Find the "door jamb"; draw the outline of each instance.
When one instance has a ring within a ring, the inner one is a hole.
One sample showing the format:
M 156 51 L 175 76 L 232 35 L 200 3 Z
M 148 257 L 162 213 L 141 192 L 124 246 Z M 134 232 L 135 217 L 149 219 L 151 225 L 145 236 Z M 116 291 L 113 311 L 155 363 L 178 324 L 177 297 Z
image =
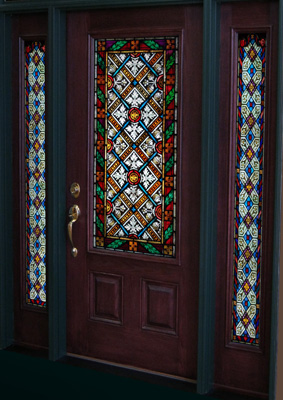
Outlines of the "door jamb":
M 279 285 L 280 265 L 281 263 L 281 274 L 282 272 L 282 254 L 280 254 L 280 242 L 282 229 L 283 229 L 281 217 L 282 211 L 282 189 L 283 165 L 282 161 L 283 147 L 283 121 L 282 117 L 283 113 L 283 0 L 279 0 L 278 45 L 278 54 L 277 97 L 277 115 L 276 138 L 275 171 L 274 215 L 274 239 L 273 244 L 272 289 L 271 318 L 271 331 L 270 354 L 269 387 L 269 396 L 270 400 L 275 400 L 276 396 L 276 379 L 278 378 L 277 367 L 278 332 L 279 313 Z
M 0 186 L 2 189 L 0 199 L 1 218 L 0 231 L 0 253 L 1 257 L 0 268 L 0 349 L 9 346 L 13 340 L 14 319 L 13 314 L 13 259 L 12 210 L 11 206 L 12 202 L 12 125 L 12 97 L 9 83 L 12 79 L 10 66 L 12 61 L 11 30 L 11 25 L 10 16 L 0 13 L 0 83 L 2 96 L 0 96 L 0 121 L 1 131 L 0 135 L 1 139 L 0 154 Z
M 48 211 L 47 216 L 48 232 L 48 242 L 47 253 L 49 265 L 53 267 L 48 269 L 48 298 L 49 320 L 49 358 L 54 361 L 62 357 L 66 354 L 66 259 L 65 251 L 66 247 L 66 209 L 65 205 L 66 185 L 66 72 L 66 13 L 57 8 L 51 7 L 48 10 L 48 69 L 47 76 L 49 89 L 48 94 L 48 111 L 47 115 L 48 129 L 48 147 L 53 150 L 48 152 L 48 181 L 53 183 L 49 186 L 48 195 Z

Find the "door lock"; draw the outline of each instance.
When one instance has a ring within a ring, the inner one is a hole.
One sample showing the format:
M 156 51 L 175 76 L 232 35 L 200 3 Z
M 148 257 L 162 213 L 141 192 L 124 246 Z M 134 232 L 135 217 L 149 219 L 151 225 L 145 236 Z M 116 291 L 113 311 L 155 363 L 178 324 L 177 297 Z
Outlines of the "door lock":
M 79 197 L 80 193 L 80 185 L 78 183 L 74 182 L 73 182 L 70 187 L 70 192 L 72 196 L 72 197 L 77 198 Z

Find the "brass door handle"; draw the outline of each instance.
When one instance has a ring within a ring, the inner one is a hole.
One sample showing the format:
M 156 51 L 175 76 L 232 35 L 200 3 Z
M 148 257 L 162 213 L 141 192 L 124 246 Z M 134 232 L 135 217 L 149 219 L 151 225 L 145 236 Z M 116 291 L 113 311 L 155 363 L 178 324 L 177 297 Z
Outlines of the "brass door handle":
M 78 205 L 73 205 L 69 210 L 69 217 L 70 221 L 68 224 L 68 234 L 71 244 L 72 248 L 71 252 L 73 257 L 76 257 L 78 253 L 78 249 L 75 247 L 74 246 L 72 236 L 72 227 L 74 222 L 76 222 L 80 214 L 80 210 Z

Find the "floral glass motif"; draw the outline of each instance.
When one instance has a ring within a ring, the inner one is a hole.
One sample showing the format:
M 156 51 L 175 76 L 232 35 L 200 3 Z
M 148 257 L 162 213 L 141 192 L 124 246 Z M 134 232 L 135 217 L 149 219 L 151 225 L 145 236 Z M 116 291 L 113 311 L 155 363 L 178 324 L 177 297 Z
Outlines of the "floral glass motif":
M 42 307 L 46 307 L 46 203 L 45 155 L 45 132 L 46 128 L 45 121 L 45 44 L 41 42 L 27 42 L 25 45 L 25 105 L 26 153 L 26 303 Z
M 238 59 L 237 129 L 236 172 L 235 197 L 234 244 L 234 276 L 232 341 L 259 345 L 260 288 L 261 251 L 262 243 L 262 218 L 263 164 L 263 147 L 265 104 L 265 90 L 264 85 L 266 70 L 266 46 L 265 37 L 251 34 L 239 36 Z
M 94 173 L 94 248 L 100 248 L 149 254 L 170 257 L 175 257 L 176 207 L 176 168 L 177 146 L 177 86 L 178 64 L 178 37 L 159 37 L 157 38 L 114 39 L 101 39 L 95 41 L 95 122 Z

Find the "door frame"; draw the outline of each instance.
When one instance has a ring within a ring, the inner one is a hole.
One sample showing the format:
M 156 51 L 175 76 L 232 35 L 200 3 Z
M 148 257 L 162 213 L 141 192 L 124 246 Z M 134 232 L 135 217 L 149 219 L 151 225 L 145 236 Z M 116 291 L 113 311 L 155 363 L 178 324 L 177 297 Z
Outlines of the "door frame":
M 49 148 L 53 149 L 48 155 L 49 182 L 53 182 L 48 187 L 48 254 L 49 266 L 48 270 L 49 294 L 49 360 L 58 360 L 66 354 L 66 288 L 64 284 L 66 272 L 65 246 L 66 242 L 65 176 L 66 162 L 66 103 L 65 99 L 66 89 L 65 75 L 66 65 L 66 11 L 88 9 L 129 6 L 127 0 L 37 0 L 0 0 L 0 85 L 1 89 L 0 108 L 1 143 L 0 152 L 0 185 L 2 189 L 0 199 L 0 208 L 4 211 L 0 227 L 0 349 L 8 347 L 13 341 L 13 258 L 12 205 L 12 136 L 12 128 L 11 71 L 12 60 L 11 37 L 11 15 L 22 12 L 48 12 L 48 30 L 49 62 L 48 73 L 49 87 L 47 100 L 48 104 Z M 130 6 L 151 6 L 197 4 L 203 5 L 203 71 L 202 94 L 202 156 L 201 179 L 200 252 L 199 311 L 197 391 L 201 394 L 208 393 L 213 387 L 215 301 L 217 216 L 218 152 L 219 65 L 218 65 L 220 45 L 219 34 L 219 15 L 221 3 L 228 3 L 228 0 L 135 0 Z M 274 211 L 273 282 L 272 294 L 270 380 L 269 399 L 275 399 L 279 284 L 281 215 L 282 146 L 283 80 L 283 0 L 279 0 L 278 75 L 277 87 L 278 91 L 277 104 L 276 157 Z

